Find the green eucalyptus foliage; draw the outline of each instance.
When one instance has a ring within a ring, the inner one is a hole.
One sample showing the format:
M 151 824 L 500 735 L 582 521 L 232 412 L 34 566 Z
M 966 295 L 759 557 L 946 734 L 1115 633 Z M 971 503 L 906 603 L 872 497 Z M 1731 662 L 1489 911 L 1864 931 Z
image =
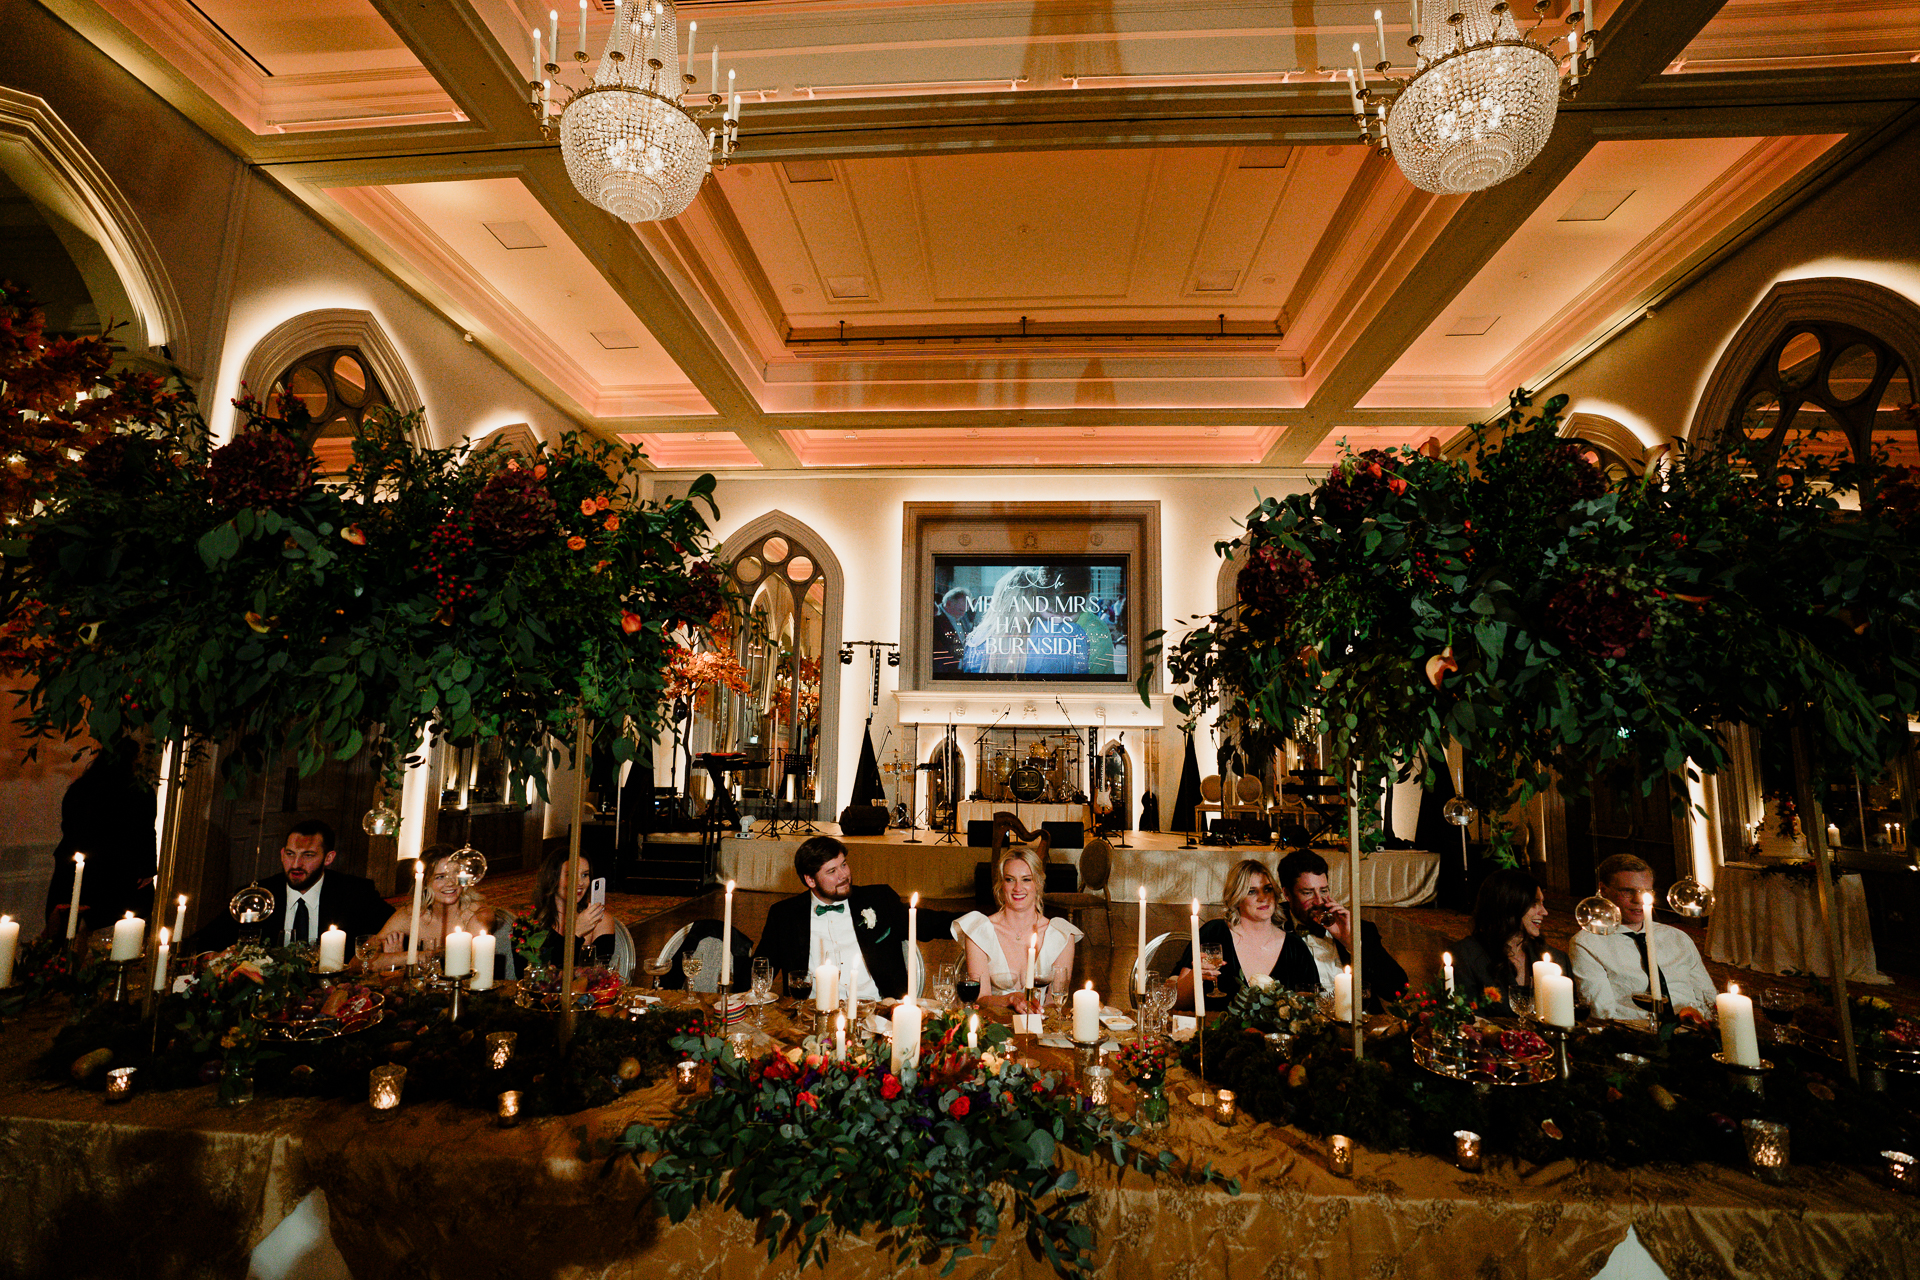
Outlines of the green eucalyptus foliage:
M 1476 426 L 1471 459 L 1446 459 L 1409 451 L 1347 454 L 1312 491 L 1260 502 L 1222 556 L 1248 551 L 1240 601 L 1200 623 L 1164 651 L 1170 680 L 1192 687 L 1174 705 L 1188 717 L 1215 705 L 1255 755 L 1287 738 L 1328 733 L 1338 767 L 1356 769 L 1363 785 L 1442 759 L 1451 738 L 1493 792 L 1477 799 L 1497 812 L 1532 797 L 1556 771 L 1570 788 L 1621 764 L 1636 768 L 1648 788 L 1660 772 L 1716 771 L 1727 762 L 1720 724 L 1801 726 L 1809 730 L 1819 768 L 1872 777 L 1905 745 L 1908 713 L 1920 706 L 1920 579 L 1909 477 L 1875 462 L 1831 464 L 1810 448 L 1760 472 L 1739 448 L 1678 448 L 1639 475 L 1602 472 L 1585 442 L 1558 435 L 1563 396 L 1530 417 L 1524 391 L 1500 420 Z M 1836 494 L 1860 494 L 1864 510 L 1843 510 Z

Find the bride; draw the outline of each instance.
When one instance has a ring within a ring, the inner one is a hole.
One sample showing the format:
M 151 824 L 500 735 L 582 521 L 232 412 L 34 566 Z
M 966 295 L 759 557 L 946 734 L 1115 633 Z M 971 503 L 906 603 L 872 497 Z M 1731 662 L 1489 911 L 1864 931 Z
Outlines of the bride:
M 1035 952 L 1034 978 L 1050 982 L 1052 990 L 1064 990 L 1072 976 L 1075 944 L 1084 934 L 1065 919 L 1045 917 L 1043 900 L 1044 858 L 1037 850 L 1017 847 L 1008 849 L 999 860 L 994 886 L 1000 909 L 989 916 L 976 911 L 958 918 L 953 925 L 955 937 L 965 937 L 969 977 L 982 982 L 982 1004 L 1010 1005 L 1017 1013 L 1029 1012 L 1025 989 L 1030 942 Z

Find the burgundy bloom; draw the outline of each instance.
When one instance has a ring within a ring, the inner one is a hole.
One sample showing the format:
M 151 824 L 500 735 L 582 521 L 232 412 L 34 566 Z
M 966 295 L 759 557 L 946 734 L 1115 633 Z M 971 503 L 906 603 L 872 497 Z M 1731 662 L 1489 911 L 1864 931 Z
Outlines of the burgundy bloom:
M 520 551 L 555 528 L 556 506 L 544 482 L 544 466 L 530 469 L 510 468 L 491 476 L 475 496 L 471 506 L 473 530 L 477 540 L 503 551 Z
M 890 1072 L 883 1076 L 881 1086 L 881 1095 L 884 1100 L 890 1101 L 898 1098 L 903 1089 L 898 1077 Z
M 1237 589 L 1240 599 L 1251 609 L 1270 614 L 1284 613 L 1295 597 L 1314 586 L 1317 580 L 1312 564 L 1303 554 L 1268 543 L 1256 543 L 1250 548 L 1247 562 L 1239 576 Z
M 212 452 L 209 465 L 209 479 L 212 499 L 223 512 L 244 509 L 284 509 L 295 504 L 314 487 L 317 463 L 303 443 L 276 429 L 262 428 L 243 434 Z
M 1404 491 L 1404 481 L 1396 484 L 1403 461 L 1392 453 L 1384 450 L 1369 450 L 1341 459 L 1331 470 L 1319 490 L 1320 506 L 1327 518 L 1339 525 L 1351 525 L 1388 497 Z
M 1545 618 L 1548 628 L 1582 651 L 1601 658 L 1624 659 L 1632 648 L 1652 635 L 1653 617 L 1644 602 L 1615 581 L 1594 573 L 1584 573 L 1562 586 L 1546 603 Z

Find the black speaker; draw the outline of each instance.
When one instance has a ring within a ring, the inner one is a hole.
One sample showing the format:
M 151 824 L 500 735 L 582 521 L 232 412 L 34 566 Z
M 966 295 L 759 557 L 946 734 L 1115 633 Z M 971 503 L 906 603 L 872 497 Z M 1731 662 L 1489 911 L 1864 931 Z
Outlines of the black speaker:
M 868 837 L 881 835 L 888 827 L 888 811 L 881 806 L 868 804 L 846 806 L 839 815 L 839 824 L 843 837 Z
M 972 819 L 966 823 L 967 846 L 975 848 L 990 848 L 992 844 L 993 821 L 989 820 Z
M 1058 821 L 1049 821 L 1042 824 L 1050 839 L 1052 849 L 1078 849 L 1084 847 L 1085 835 L 1085 827 L 1080 822 Z

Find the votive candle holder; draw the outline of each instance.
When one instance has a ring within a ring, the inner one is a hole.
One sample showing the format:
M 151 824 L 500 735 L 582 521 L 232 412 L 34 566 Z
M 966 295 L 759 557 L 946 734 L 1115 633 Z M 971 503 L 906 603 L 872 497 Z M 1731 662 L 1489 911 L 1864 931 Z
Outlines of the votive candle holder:
M 1112 1098 L 1113 1070 L 1097 1065 L 1086 1068 L 1081 1074 L 1081 1087 L 1089 1107 L 1096 1110 L 1102 1110 L 1108 1107 Z
M 1456 1166 L 1462 1170 L 1469 1172 L 1480 1172 L 1483 1166 L 1482 1137 L 1477 1132 L 1466 1130 L 1459 1130 L 1454 1133 L 1456 1144 Z
M 503 1128 L 513 1127 L 518 1124 L 520 1119 L 522 1093 L 517 1090 L 507 1090 L 498 1094 L 496 1116 L 498 1125 Z
M 1214 1096 L 1213 1115 L 1215 1123 L 1224 1126 L 1233 1126 L 1237 1116 L 1237 1100 L 1234 1091 L 1222 1089 L 1217 1091 Z
M 487 1034 L 488 1059 L 490 1067 L 497 1070 L 506 1067 L 512 1059 L 516 1047 L 517 1033 L 510 1031 L 500 1031 Z
M 677 1091 L 682 1094 L 693 1094 L 697 1087 L 697 1062 L 693 1060 L 684 1060 L 676 1065 L 674 1077 Z
M 369 1105 L 377 1111 L 390 1111 L 398 1107 L 401 1100 L 407 1068 L 397 1064 L 387 1064 L 371 1068 L 369 1084 Z
M 1354 1152 L 1352 1139 L 1345 1135 L 1335 1134 L 1329 1136 L 1329 1167 L 1334 1176 L 1345 1178 L 1352 1177 L 1354 1170 Z
M 1757 1119 L 1747 1119 L 1741 1123 L 1751 1174 L 1762 1181 L 1777 1185 L 1787 1183 L 1790 1160 L 1790 1136 L 1787 1124 Z
M 111 1105 L 126 1102 L 131 1096 L 133 1090 L 136 1068 L 132 1067 L 111 1068 L 106 1075 L 105 1101 Z
M 1885 1150 L 1881 1154 L 1886 1163 L 1886 1174 L 1889 1184 L 1897 1189 L 1911 1193 L 1920 1191 L 1920 1170 L 1913 1155 L 1897 1150 Z

